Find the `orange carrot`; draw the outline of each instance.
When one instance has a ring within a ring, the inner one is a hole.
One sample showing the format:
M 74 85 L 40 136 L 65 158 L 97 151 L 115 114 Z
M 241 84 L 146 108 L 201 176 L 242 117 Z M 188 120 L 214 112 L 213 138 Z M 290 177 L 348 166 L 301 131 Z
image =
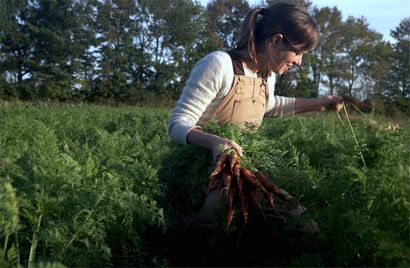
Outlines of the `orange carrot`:
M 237 159 L 237 160 L 233 167 L 232 172 L 235 177 L 238 178 L 240 177 L 240 174 L 241 164 L 239 159 Z
M 262 208 L 261 205 L 261 196 L 256 187 L 249 185 L 247 193 L 248 198 L 249 202 L 250 205 L 256 207 L 260 209 Z
M 248 203 L 247 198 L 245 194 L 244 185 L 244 180 L 241 175 L 238 179 L 237 177 L 237 187 L 240 204 L 240 207 L 242 214 L 244 222 L 244 225 L 246 225 L 248 216 Z
M 244 179 L 243 180 L 242 176 L 241 176 L 237 178 L 237 188 L 239 197 L 241 194 L 242 196 L 243 191 L 243 187 Z
M 234 202 L 235 194 L 233 187 L 230 187 L 228 191 L 228 197 L 227 199 L 228 207 L 232 207 L 234 206 Z
M 271 192 L 270 194 L 263 185 L 256 177 L 256 176 L 251 170 L 246 168 L 242 168 L 241 171 L 241 177 L 242 177 L 247 181 L 262 191 L 262 192 L 269 202 L 274 209 L 275 206 L 275 201 L 273 196 Z
M 229 207 L 227 213 L 227 224 L 228 228 L 229 226 L 232 222 L 235 214 L 235 210 L 236 211 L 234 207 Z
M 251 184 L 262 191 L 263 193 L 267 193 L 267 191 L 260 181 L 258 179 L 257 180 L 255 175 L 250 169 L 246 168 L 242 168 L 240 171 L 241 177 L 242 177 Z
M 214 176 L 220 173 L 225 166 L 229 155 L 228 154 L 227 152 L 226 152 L 219 156 L 219 157 L 216 162 L 214 170 L 211 174 L 211 176 Z
M 234 217 L 236 209 L 235 208 L 234 204 L 235 194 L 234 188 L 235 187 L 230 187 L 228 191 L 228 198 L 227 198 L 228 203 L 227 220 L 227 226 L 229 227 Z M 234 186 L 235 182 L 233 180 L 232 184 L 234 184 L 231 186 Z
M 233 167 L 237 161 L 239 157 L 239 156 L 238 152 L 234 149 L 230 152 L 228 159 L 230 165 L 231 171 L 233 171 Z
M 247 223 L 249 212 L 248 201 L 247 197 L 244 193 L 240 195 L 240 206 L 244 223 L 245 226 Z
M 223 185 L 220 192 L 220 200 L 222 200 L 224 195 L 228 198 L 228 192 L 231 186 L 232 176 L 232 174 L 229 168 L 225 168 L 223 171 L 222 178 Z
M 272 193 L 267 193 L 265 194 L 264 192 L 265 197 L 267 198 L 269 202 L 273 209 L 274 207 L 275 209 L 275 201 Z
M 209 195 L 212 191 L 218 187 L 220 181 L 220 177 L 217 175 L 211 175 L 209 185 L 208 183 L 208 187 L 206 195 Z
M 258 170 L 255 174 L 258 180 L 264 185 L 266 189 L 272 192 L 278 196 L 279 197 L 286 200 L 290 195 L 290 194 L 275 184 L 272 180 L 268 178 L 268 176 L 259 171 Z

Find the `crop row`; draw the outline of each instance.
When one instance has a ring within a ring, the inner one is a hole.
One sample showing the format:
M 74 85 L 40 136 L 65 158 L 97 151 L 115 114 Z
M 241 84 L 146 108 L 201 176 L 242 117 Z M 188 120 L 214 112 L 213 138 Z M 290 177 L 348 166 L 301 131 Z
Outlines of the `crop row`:
M 204 264 L 203 260 L 184 258 L 184 252 L 172 251 L 185 242 L 183 236 L 175 236 L 173 225 L 179 219 L 199 209 L 204 199 L 209 175 L 213 168 L 212 157 L 208 151 L 190 146 L 175 145 L 167 136 L 166 127 L 169 110 L 128 107 L 71 106 L 39 107 L 10 104 L 0 108 L 0 256 L 0 266 L 30 265 L 41 262 L 53 262 L 69 266 L 167 266 Z M 348 118 L 329 115 L 315 118 L 300 117 L 266 120 L 261 130 L 255 133 L 247 133 L 233 126 L 208 125 L 206 130 L 234 139 L 243 145 L 248 168 L 264 171 L 279 185 L 291 193 L 309 209 L 309 215 L 317 220 L 321 228 L 319 251 L 303 253 L 291 259 L 286 260 L 286 264 L 310 266 L 382 266 L 409 265 L 409 225 L 410 203 L 409 199 L 410 157 L 410 124 L 404 123 L 397 130 L 386 129 L 386 125 L 364 117 L 354 121 L 352 129 L 348 128 Z M 249 265 L 284 265 L 272 259 L 254 259 L 248 256 Z M 223 237 L 223 228 L 216 228 L 214 232 Z

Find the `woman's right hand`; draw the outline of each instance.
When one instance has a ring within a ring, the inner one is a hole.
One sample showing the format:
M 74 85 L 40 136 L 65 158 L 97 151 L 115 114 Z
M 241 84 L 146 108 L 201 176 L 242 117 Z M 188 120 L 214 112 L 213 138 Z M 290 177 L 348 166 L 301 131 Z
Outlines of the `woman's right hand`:
M 220 137 L 215 135 L 214 139 L 213 144 L 211 149 L 213 154 L 213 160 L 216 161 L 219 156 L 220 155 L 227 150 L 231 149 L 231 148 L 236 150 L 240 156 L 243 156 L 243 150 L 241 146 L 234 141 L 226 138 Z
M 219 155 L 223 153 L 226 150 L 232 148 L 236 150 L 240 156 L 243 156 L 243 150 L 241 146 L 234 141 L 229 139 L 225 138 L 212 134 L 204 132 L 202 130 L 194 128 L 188 134 L 187 141 L 188 143 L 199 147 L 208 149 L 212 151 L 214 161 L 216 161 Z

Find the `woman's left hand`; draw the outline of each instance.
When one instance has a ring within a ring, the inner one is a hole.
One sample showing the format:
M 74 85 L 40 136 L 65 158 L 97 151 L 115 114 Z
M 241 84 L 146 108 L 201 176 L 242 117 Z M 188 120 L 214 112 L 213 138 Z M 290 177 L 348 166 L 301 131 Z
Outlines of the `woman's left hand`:
M 343 108 L 343 97 L 338 96 L 328 95 L 329 96 L 324 96 L 320 98 L 321 103 L 320 111 L 325 111 L 323 110 L 329 109 L 338 112 Z

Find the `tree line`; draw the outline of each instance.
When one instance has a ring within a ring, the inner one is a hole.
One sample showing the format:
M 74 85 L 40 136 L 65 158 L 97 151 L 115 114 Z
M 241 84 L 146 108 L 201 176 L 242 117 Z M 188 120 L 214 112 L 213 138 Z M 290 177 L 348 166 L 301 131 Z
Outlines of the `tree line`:
M 192 68 L 199 59 L 211 51 L 232 48 L 237 40 L 244 16 L 253 7 L 245 0 L 212 0 L 205 6 L 195 0 L 0 0 L 0 99 L 75 101 L 128 103 L 132 104 L 152 102 L 172 103 L 177 99 Z M 342 12 L 335 7 L 317 7 L 309 0 L 288 1 L 304 6 L 312 13 L 319 26 L 321 38 L 319 47 L 304 57 L 304 65 L 277 78 L 277 93 L 288 96 L 313 97 L 319 94 L 330 94 L 347 95 L 362 99 L 373 99 L 392 104 L 408 114 L 410 107 L 410 17 L 404 18 L 396 28 L 391 30 L 392 42 L 384 40 L 382 34 L 372 30 L 364 17 L 343 19 Z M 279 2 L 276 0 L 261 1 L 259 7 Z

